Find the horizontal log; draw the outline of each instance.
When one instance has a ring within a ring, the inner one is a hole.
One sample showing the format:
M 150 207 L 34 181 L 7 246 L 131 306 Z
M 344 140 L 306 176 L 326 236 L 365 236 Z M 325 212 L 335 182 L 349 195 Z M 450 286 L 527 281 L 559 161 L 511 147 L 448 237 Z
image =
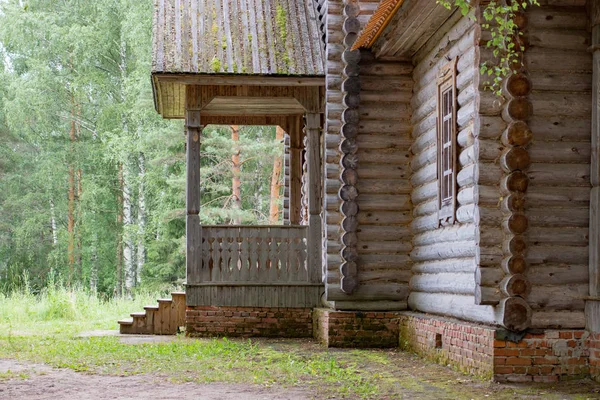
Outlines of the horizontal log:
M 357 228 L 357 233 L 360 241 L 364 243 L 374 242 L 397 241 L 404 241 L 410 245 L 410 239 L 411 235 L 410 230 L 407 226 L 391 226 L 387 225 L 383 226 L 376 226 L 362 225 Z
M 371 119 L 376 120 L 380 119 L 391 120 L 402 120 L 409 121 L 411 116 L 411 110 L 409 104 L 401 102 L 390 102 L 386 103 L 366 104 L 362 103 L 359 108 L 360 119 L 365 120 Z
M 554 227 L 544 227 L 536 226 L 530 228 L 527 233 L 528 240 L 534 244 L 555 244 L 560 245 L 583 246 L 587 245 L 589 241 L 589 229 L 586 227 L 582 228 L 574 227 L 562 227 L 558 228 Z
M 496 318 L 493 306 L 476 306 L 474 303 L 474 297 L 469 295 L 463 295 L 451 294 L 412 292 L 408 299 L 409 306 L 412 310 L 458 318 L 463 320 L 491 324 L 496 324 Z
M 540 329 L 583 329 L 586 325 L 586 319 L 584 310 L 553 311 L 539 310 L 534 310 L 532 316 L 531 328 Z
M 361 265 L 369 265 L 370 268 L 398 268 L 402 269 L 410 263 L 410 257 L 406 254 L 362 254 L 360 257 L 360 261 Z
M 360 179 L 356 186 L 360 193 L 369 194 L 409 194 L 411 190 L 410 183 L 406 180 L 382 179 L 377 180 L 371 179 Z
M 421 203 L 429 200 L 437 196 L 438 189 L 438 185 L 437 180 L 419 187 L 414 187 L 411 196 L 412 201 L 413 205 L 417 205 Z
M 360 74 L 364 76 L 374 76 L 381 77 L 398 76 L 405 75 L 410 77 L 414 68 L 410 62 L 371 62 L 371 63 L 363 61 L 360 65 Z
M 446 272 L 463 273 L 468 273 L 473 274 L 477 266 L 473 257 L 468 257 L 466 258 L 456 258 L 444 260 L 439 260 L 420 262 L 414 263 L 412 269 L 415 274 L 442 273 Z
M 401 136 L 398 134 L 410 133 L 412 127 L 410 121 L 396 120 L 390 120 L 385 119 L 381 120 L 360 120 L 358 125 L 361 133 L 388 134 Z M 356 139 L 360 140 L 360 136 Z
M 584 164 L 588 163 L 591 157 L 591 145 L 587 142 L 562 142 L 553 141 L 549 142 L 535 141 L 528 149 L 532 162 L 539 163 L 569 163 Z
M 584 29 L 547 29 L 534 26 L 528 29 L 527 38 L 531 47 L 532 48 L 559 49 L 582 52 L 586 52 L 589 46 L 590 34 Z
M 574 52 L 566 50 L 542 48 L 531 48 L 526 52 L 525 63 L 526 69 L 531 73 L 539 71 L 561 73 L 592 73 L 592 59 L 591 54 L 584 52 Z
M 546 164 L 533 162 L 527 172 L 531 182 L 535 185 L 560 186 L 590 186 L 590 168 L 589 164 Z
M 327 306 L 336 310 L 367 311 L 399 311 L 408 309 L 407 301 L 336 301 L 327 305 Z
M 583 310 L 585 307 L 585 299 L 589 294 L 589 284 L 575 284 L 577 285 L 545 286 L 533 286 L 527 300 L 533 309 L 546 310 Z
M 417 246 L 411 251 L 410 256 L 413 261 L 425 261 L 449 258 L 462 258 L 475 256 L 476 248 L 473 241 L 464 241 L 462 242 L 455 242 L 450 246 L 429 245 L 423 246 Z
M 581 92 L 590 92 L 592 89 L 592 75 L 588 73 L 586 74 L 561 74 L 560 79 L 556 79 L 556 74 L 539 71 L 530 76 L 534 88 L 539 91 L 568 92 L 572 92 L 576 91 Z
M 403 211 L 411 209 L 410 196 L 408 195 L 391 195 L 369 194 L 362 194 L 362 192 L 358 198 L 359 209 L 364 212 L 373 211 Z
M 538 227 L 562 228 L 573 227 L 587 228 L 589 224 L 589 213 L 588 209 L 582 208 L 531 208 L 526 211 L 526 213 L 532 230 Z
M 530 265 L 549 264 L 561 263 L 584 264 L 588 263 L 589 259 L 589 251 L 587 246 L 582 246 L 578 247 L 574 246 L 542 245 L 532 245 L 528 247 L 527 260 Z
M 447 293 L 473 295 L 475 288 L 475 283 L 473 274 L 465 273 L 439 273 L 433 274 L 415 275 L 411 278 L 409 288 L 413 291 L 428 293 Z
M 506 274 L 503 270 L 497 267 L 480 267 L 475 270 L 474 276 L 474 280 L 477 285 L 498 288 L 501 282 L 504 278 Z
M 553 29 L 560 29 L 585 30 L 587 27 L 586 23 L 588 18 L 584 8 L 578 9 L 574 8 L 564 9 L 557 7 L 532 7 L 527 13 L 530 28 Z
M 366 133 L 362 129 L 356 139 L 359 149 L 396 149 L 400 151 L 407 151 L 410 147 L 411 141 L 407 131 L 405 135 L 403 132 L 398 132 L 394 134 L 377 133 L 375 134 Z
M 404 283 L 387 283 L 389 284 L 366 285 L 361 285 L 355 288 L 351 295 L 349 295 L 342 291 L 339 285 L 329 284 L 326 289 L 327 299 L 330 301 L 334 301 L 338 300 L 343 301 L 351 301 L 362 300 L 369 301 L 388 300 L 397 301 L 406 300 L 409 292 L 408 285 Z
M 438 201 L 437 197 L 432 197 L 429 201 L 423 202 L 413 207 L 413 216 L 416 217 L 433 214 L 438 212 Z
M 367 240 L 361 240 L 360 234 L 358 234 L 359 240 L 357 246 L 359 255 L 370 254 L 409 254 L 412 248 L 409 240 L 401 241 L 374 241 L 370 238 Z
M 392 148 L 384 149 L 365 149 L 358 147 L 358 154 L 360 162 L 360 166 L 361 170 L 369 168 L 369 164 L 374 164 L 383 165 L 392 164 L 396 166 L 407 166 L 410 160 L 410 152 L 407 150 L 401 150 Z
M 474 224 L 463 225 L 457 224 L 455 225 L 449 226 L 415 235 L 413 238 L 413 244 L 416 246 L 423 246 L 432 245 L 438 243 L 443 246 L 441 243 L 470 241 L 475 241 L 478 232 Z
M 364 211 L 360 210 L 358 216 L 357 215 L 359 225 L 378 225 L 382 224 L 391 225 L 409 225 L 412 219 L 410 211 L 399 212 L 395 211 Z
M 527 192 L 527 207 L 532 208 L 550 207 L 581 208 L 585 208 L 589 207 L 590 195 L 590 189 L 587 187 L 558 187 L 538 186 L 534 184 L 530 185 Z
M 591 93 L 556 93 L 535 91 L 530 94 L 529 99 L 535 111 L 536 116 L 543 116 L 564 115 L 573 118 L 579 117 L 582 118 L 590 118 L 592 108 Z
M 436 214 L 432 214 L 421 217 L 417 217 L 412 220 L 411 227 L 412 231 L 415 235 L 425 231 L 437 229 L 439 225 L 439 221 L 437 213 Z
M 360 166 L 358 170 L 359 176 L 359 180 L 366 179 L 407 179 L 410 174 L 409 167 L 408 165 L 369 165 L 368 168 Z M 329 177 L 329 171 L 327 171 L 327 177 Z
M 549 116 L 538 116 L 534 112 L 534 116 L 528 121 L 528 125 L 535 134 L 535 141 L 580 141 L 589 142 L 591 137 L 591 118 L 574 118 L 557 114 Z
M 437 164 L 429 164 L 416 171 L 414 171 L 410 179 L 411 185 L 414 187 L 418 187 L 424 185 L 438 179 L 437 178 Z
M 488 116 L 480 115 L 478 119 L 479 121 L 477 135 L 480 139 L 497 140 L 499 139 L 503 132 L 507 127 L 507 123 L 499 116 Z
M 587 264 L 545 264 L 530 267 L 527 272 L 527 276 L 532 285 L 542 286 L 543 285 L 553 285 L 555 286 L 577 284 L 586 284 L 589 280 L 589 268 Z

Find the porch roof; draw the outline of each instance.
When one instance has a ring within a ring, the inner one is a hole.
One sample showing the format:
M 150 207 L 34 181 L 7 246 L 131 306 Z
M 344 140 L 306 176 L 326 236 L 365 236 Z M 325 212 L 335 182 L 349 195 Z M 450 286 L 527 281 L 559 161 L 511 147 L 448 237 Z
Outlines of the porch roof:
M 252 75 L 273 76 L 324 76 L 324 47 L 322 26 L 316 0 L 155 0 L 153 28 L 153 50 L 152 73 Z

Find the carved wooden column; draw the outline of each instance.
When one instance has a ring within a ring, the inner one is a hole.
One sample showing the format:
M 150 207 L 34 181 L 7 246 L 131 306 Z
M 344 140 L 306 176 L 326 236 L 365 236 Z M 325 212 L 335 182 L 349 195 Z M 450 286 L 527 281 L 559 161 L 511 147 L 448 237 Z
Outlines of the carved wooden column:
M 308 167 L 308 222 L 309 226 L 308 231 L 308 265 L 310 282 L 320 282 L 322 270 L 321 264 L 322 260 L 322 242 L 321 233 L 322 229 L 321 206 L 321 191 L 322 183 L 321 176 L 320 143 L 321 115 L 314 113 L 308 113 L 305 117 L 305 123 L 307 139 L 306 156 L 306 163 Z
M 187 284 L 195 284 L 202 282 L 201 259 L 201 229 L 199 217 L 200 205 L 200 137 L 203 128 L 200 123 L 199 91 L 199 87 L 190 85 L 186 87 L 186 105 L 185 118 L 186 140 L 186 214 L 186 258 Z
M 587 328 L 594 332 L 600 332 L 600 4 L 596 1 L 591 1 L 592 53 L 593 51 L 593 91 L 591 148 L 591 173 L 590 178 L 591 182 L 590 215 L 590 227 L 589 242 L 590 256 L 589 261 L 590 297 L 586 304 Z

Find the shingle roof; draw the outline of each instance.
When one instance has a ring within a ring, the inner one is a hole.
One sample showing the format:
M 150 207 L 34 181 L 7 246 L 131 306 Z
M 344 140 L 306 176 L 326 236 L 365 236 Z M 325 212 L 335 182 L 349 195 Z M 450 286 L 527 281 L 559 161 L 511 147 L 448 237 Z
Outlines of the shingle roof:
M 152 73 L 202 73 L 266 75 L 324 76 L 324 47 L 320 22 L 315 0 L 155 0 Z
M 399 8 L 403 4 L 404 0 L 381 0 L 376 10 L 360 33 L 352 48 L 353 49 L 366 48 L 370 48 L 375 42 L 389 23 Z

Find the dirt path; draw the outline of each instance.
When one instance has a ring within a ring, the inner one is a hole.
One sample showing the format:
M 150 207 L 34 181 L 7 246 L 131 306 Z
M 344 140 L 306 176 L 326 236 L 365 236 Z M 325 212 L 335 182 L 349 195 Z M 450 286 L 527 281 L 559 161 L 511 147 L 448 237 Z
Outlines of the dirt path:
M 250 385 L 216 384 L 199 384 L 191 383 L 175 384 L 159 380 L 155 377 L 147 375 L 135 376 L 105 376 L 80 373 L 64 369 L 54 369 L 42 364 L 27 364 L 11 360 L 0 360 L 0 399 L 55 400 L 73 400 L 138 399 L 151 400 L 173 399 L 248 400 L 301 400 L 314 398 L 301 389 L 291 389 L 279 390 Z

